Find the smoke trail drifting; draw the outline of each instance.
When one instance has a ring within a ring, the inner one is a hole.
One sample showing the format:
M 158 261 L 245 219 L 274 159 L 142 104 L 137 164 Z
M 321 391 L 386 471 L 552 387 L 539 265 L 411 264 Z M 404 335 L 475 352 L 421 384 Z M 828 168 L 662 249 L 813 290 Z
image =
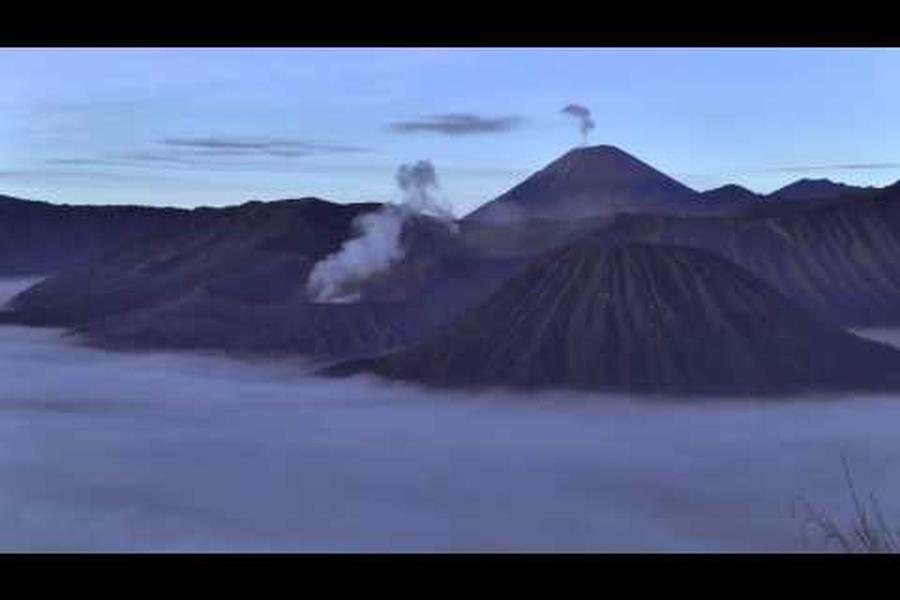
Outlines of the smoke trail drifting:
M 573 103 L 564 107 L 560 112 L 574 117 L 579 120 L 579 126 L 582 137 L 582 143 L 586 145 L 589 132 L 595 128 L 595 123 L 591 115 L 591 111 L 583 105 Z
M 453 214 L 448 204 L 441 198 L 436 170 L 430 161 L 422 160 L 415 163 L 401 165 L 396 172 L 396 183 L 403 195 L 399 205 L 386 204 L 376 212 L 362 215 L 354 221 L 353 226 L 357 235 L 345 242 L 339 251 L 322 259 L 314 266 L 307 283 L 307 291 L 312 301 L 328 303 L 351 302 L 358 300 L 358 293 L 352 290 L 359 283 L 378 273 L 386 271 L 406 255 L 401 240 L 404 223 L 413 215 L 427 215 L 449 223 L 453 223 Z

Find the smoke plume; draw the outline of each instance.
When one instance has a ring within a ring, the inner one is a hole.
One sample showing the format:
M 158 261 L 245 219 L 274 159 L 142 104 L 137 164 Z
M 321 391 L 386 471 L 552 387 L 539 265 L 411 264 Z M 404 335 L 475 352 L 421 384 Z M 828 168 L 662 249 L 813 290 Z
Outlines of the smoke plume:
M 398 169 L 396 175 L 396 184 L 403 194 L 402 205 L 415 213 L 424 214 L 446 220 L 452 220 L 453 216 L 450 207 L 439 195 L 440 188 L 435 168 L 429 160 L 422 160 L 415 163 L 402 165 Z
M 588 108 L 582 105 L 573 103 L 566 106 L 561 110 L 562 113 L 572 116 L 578 119 L 580 124 L 579 126 L 582 137 L 582 143 L 586 145 L 589 132 L 594 129 L 595 123 Z
M 404 223 L 414 215 L 427 215 L 453 225 L 453 215 L 449 206 L 441 196 L 436 170 L 430 161 L 422 160 L 415 163 L 401 165 L 396 172 L 396 183 L 402 194 L 400 204 L 386 204 L 375 212 L 362 215 L 354 220 L 353 228 L 356 235 L 345 242 L 339 251 L 326 257 L 314 265 L 307 282 L 307 292 L 312 301 L 326 303 L 354 302 L 358 299 L 358 292 L 352 290 L 358 284 L 376 274 L 386 271 L 406 255 L 401 240 Z

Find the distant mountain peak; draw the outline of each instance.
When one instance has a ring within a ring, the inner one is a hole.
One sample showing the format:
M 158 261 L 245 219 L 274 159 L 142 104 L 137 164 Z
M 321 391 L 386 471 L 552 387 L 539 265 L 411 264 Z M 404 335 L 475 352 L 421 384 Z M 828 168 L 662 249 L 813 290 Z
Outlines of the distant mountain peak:
M 801 199 L 813 199 L 834 196 L 842 193 L 866 191 L 873 188 L 854 186 L 834 181 L 827 178 L 801 178 L 771 193 L 767 196 L 772 199 L 792 200 Z
M 765 197 L 742 186 L 735 184 L 728 184 L 700 193 L 700 197 L 703 203 L 721 213 L 732 213 L 736 211 L 741 211 L 753 206 Z
M 719 192 L 723 191 L 744 193 L 754 195 L 760 195 L 745 187 L 738 184 L 729 183 L 703 193 L 708 193 Z
M 674 214 L 691 211 L 697 208 L 697 192 L 621 149 L 609 144 L 573 148 L 502 195 L 467 216 L 466 220 L 500 222 L 534 218 L 571 220 L 594 216 L 613 215 L 623 212 L 660 212 Z
M 763 198 L 763 196 L 743 186 L 737 184 L 729 183 L 713 189 L 707 190 L 701 193 L 704 197 L 711 198 L 737 198 L 751 200 Z
M 590 146 L 580 146 L 573 148 L 565 153 L 559 160 L 563 160 L 569 158 L 591 158 L 596 159 L 601 158 L 625 159 L 636 160 L 631 154 L 613 145 L 602 144 Z
M 595 180 L 601 176 L 620 179 L 631 178 L 650 178 L 671 180 L 670 177 L 625 151 L 617 147 L 609 145 L 595 145 L 575 148 L 567 152 L 563 156 L 549 164 L 543 171 L 566 170 L 585 170 L 583 174 Z

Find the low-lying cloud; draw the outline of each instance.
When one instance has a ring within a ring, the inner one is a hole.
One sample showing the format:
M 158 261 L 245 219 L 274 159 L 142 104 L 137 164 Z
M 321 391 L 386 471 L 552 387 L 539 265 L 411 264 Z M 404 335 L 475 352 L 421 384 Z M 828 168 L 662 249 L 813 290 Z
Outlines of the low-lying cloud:
M 468 113 L 452 113 L 448 114 L 434 115 L 408 121 L 397 122 L 390 125 L 390 129 L 396 132 L 405 133 L 431 132 L 451 136 L 459 136 L 509 132 L 522 126 L 525 121 L 522 117 L 514 116 L 486 117 Z
M 790 515 L 792 497 L 800 494 L 842 523 L 852 512 L 839 457 L 846 453 L 861 493 L 877 492 L 889 523 L 900 523 L 898 420 L 900 397 L 802 398 L 760 402 L 736 399 L 695 403 L 567 393 L 516 394 L 508 392 L 453 394 L 369 379 L 321 380 L 309 376 L 303 362 L 251 363 L 194 354 L 116 354 L 77 346 L 54 330 L 0 326 L 0 550 L 353 551 L 478 550 L 547 551 L 790 551 L 803 549 L 799 524 Z

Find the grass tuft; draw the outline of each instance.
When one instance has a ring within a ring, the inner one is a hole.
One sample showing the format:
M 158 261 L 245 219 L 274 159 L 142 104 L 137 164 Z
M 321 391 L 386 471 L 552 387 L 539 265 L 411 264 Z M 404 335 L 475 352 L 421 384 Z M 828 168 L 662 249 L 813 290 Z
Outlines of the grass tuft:
M 846 457 L 841 454 L 845 479 L 855 511 L 852 521 L 843 527 L 834 520 L 817 509 L 804 497 L 795 497 L 791 509 L 792 517 L 801 521 L 804 546 L 810 547 L 810 532 L 819 534 L 825 550 L 836 547 L 843 552 L 854 553 L 889 553 L 900 552 L 900 530 L 893 529 L 887 525 L 877 497 L 870 492 L 862 499 L 857 489 Z

